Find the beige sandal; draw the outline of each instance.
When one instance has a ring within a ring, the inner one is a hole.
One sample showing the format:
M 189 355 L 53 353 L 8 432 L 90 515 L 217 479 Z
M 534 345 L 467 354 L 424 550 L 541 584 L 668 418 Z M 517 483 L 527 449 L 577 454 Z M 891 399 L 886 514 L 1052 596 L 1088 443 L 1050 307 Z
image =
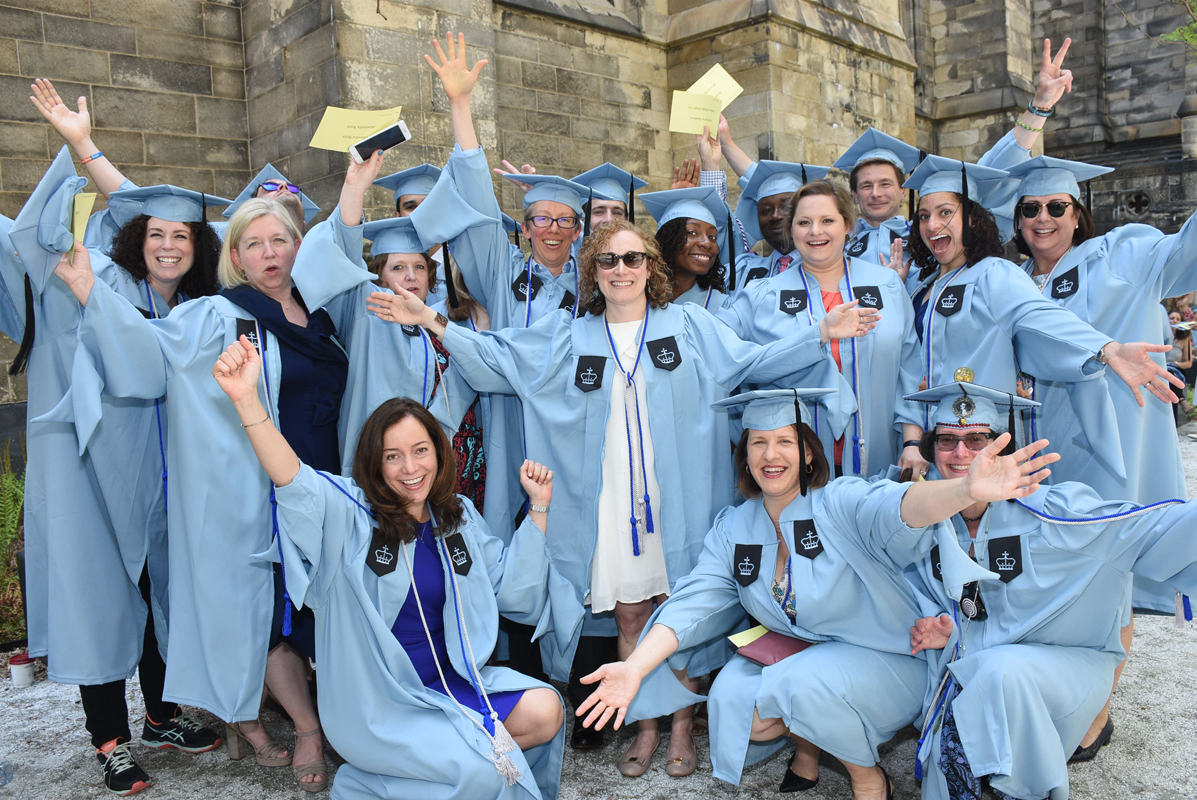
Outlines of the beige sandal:
M 250 752 L 254 754 L 256 762 L 262 767 L 281 767 L 291 765 L 292 757 L 289 753 L 285 756 L 280 754 L 287 753 L 287 747 L 271 739 L 258 748 L 254 746 L 245 735 L 241 732 L 240 723 L 226 724 L 226 737 L 228 758 L 235 761 L 240 760 Z
M 327 762 L 322 755 L 321 759 L 303 764 L 292 764 L 294 776 L 300 788 L 310 793 L 317 793 L 323 791 L 329 787 Z M 296 739 L 322 735 L 322 729 L 318 727 L 312 731 L 301 733 L 296 731 L 295 735 Z M 324 781 L 318 781 L 305 782 L 303 778 L 316 775 L 324 776 Z

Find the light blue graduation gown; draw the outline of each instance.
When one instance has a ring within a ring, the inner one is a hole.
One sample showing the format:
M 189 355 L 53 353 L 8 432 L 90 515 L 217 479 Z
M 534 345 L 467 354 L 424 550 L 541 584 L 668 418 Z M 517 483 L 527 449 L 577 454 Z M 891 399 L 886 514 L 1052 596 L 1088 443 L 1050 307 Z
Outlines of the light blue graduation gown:
M 120 229 L 129 219 L 127 215 L 119 210 L 115 212 L 110 206 L 90 215 L 83 242 L 89 250 L 96 249 L 107 253 L 113 240 Z M 137 184 L 127 179 L 119 186 L 118 191 L 122 191 L 139 188 Z M 223 241 L 223 229 L 220 234 Z
M 684 690 L 671 669 L 682 669 L 695 650 L 736 630 L 744 612 L 772 631 L 817 644 L 765 669 L 743 658 L 733 658 L 715 680 L 709 696 L 712 763 L 715 777 L 738 785 L 742 768 L 781 748 L 785 742 L 749 743 L 754 708 L 762 719 L 781 718 L 791 732 L 848 762 L 868 767 L 877 762 L 877 747 L 918 717 L 928 678 L 925 658 L 910 656 L 909 628 L 920 612 L 915 596 L 903 577 L 902 567 L 929 551 L 923 529 L 909 529 L 900 518 L 900 502 L 909 485 L 842 478 L 796 499 L 781 513 L 780 526 L 788 548 L 797 617 L 791 622 L 771 592 L 779 542 L 773 524 L 759 499 L 722 510 L 707 538 L 697 564 L 648 623 L 668 626 L 679 638 L 679 651 L 647 677 L 629 710 L 630 719 L 653 718 L 703 699 Z M 816 533 L 812 538 L 799 521 L 813 520 Z
M 42 240 L 24 242 L 20 254 L 7 235 L 12 223 L 5 219 L 0 275 L 4 302 L 0 304 L 0 324 L 15 342 L 22 338 L 25 321 L 25 276 L 32 287 L 36 332 L 28 364 L 24 522 L 29 645 L 31 655 L 48 655 L 48 676 L 57 682 L 90 685 L 126 679 L 132 675 L 141 658 L 146 614 L 153 612 L 160 653 L 166 654 L 167 552 L 161 440 L 166 428 L 165 406 L 156 415 L 153 395 L 140 402 L 108 400 L 94 407 L 94 448 L 88 449 L 77 439 L 71 405 L 76 379 L 72 372 L 82 311 L 71 292 L 49 269 L 58 259 Z M 91 253 L 97 286 L 103 286 L 122 306 L 139 317 L 152 301 L 158 314 L 168 312 L 166 301 L 103 255 Z M 151 582 L 151 609 L 147 609 L 137 584 L 147 564 Z M 41 215 L 42 210 L 27 206 L 21 214 Z
M 556 798 L 559 788 L 564 745 L 564 727 L 549 743 L 509 754 L 523 773 L 515 786 L 507 786 L 489 759 L 491 740 L 443 694 L 424 686 L 391 628 L 410 591 L 411 581 L 401 553 L 395 552 L 396 570 L 380 578 L 366 563 L 374 528 L 362 490 L 350 480 L 319 473 L 304 465 L 292 483 L 277 489 L 281 542 L 287 565 L 287 587 L 295 601 L 315 609 L 317 656 L 321 681 L 319 708 L 325 736 L 347 763 L 338 770 L 331 795 L 338 800 L 374 798 Z M 570 586 L 551 568 L 541 530 L 526 519 L 508 546 L 488 532 L 485 522 L 466 498 L 460 498 L 465 511 L 458 531 L 473 561 L 467 574 L 457 576 L 466 636 L 460 634 L 450 565 L 444 563 L 447 600 L 443 612 L 450 664 L 441 665 L 470 680 L 463 654 L 467 648 L 487 693 L 552 687 L 507 668 L 486 666 L 496 642 L 499 614 L 536 627 L 536 636 L 569 634 L 583 612 Z M 456 699 L 478 719 L 476 696 Z M 402 546 L 414 560 L 414 542 Z
M 858 218 L 851 234 L 846 241 L 845 252 L 847 256 L 861 260 L 871 265 L 882 266 L 890 257 L 892 242 L 896 239 L 908 239 L 912 225 L 904 216 L 898 215 L 882 222 L 880 226 L 872 227 L 864 217 Z
M 652 509 L 656 533 L 661 538 L 670 585 L 690 571 L 717 510 L 733 502 L 735 481 L 728 451 L 728 417 L 710 411 L 709 406 L 746 380 L 805 386 L 836 386 L 839 379 L 827 350 L 809 329 L 766 347 L 741 341 L 724 325 L 694 304 L 671 305 L 648 311 L 645 352 L 635 377 L 645 382 L 647 398 L 646 436 L 651 436 L 662 507 Z M 580 602 L 589 592 L 591 564 L 597 538 L 598 505 L 604 457 L 628 458 L 626 451 L 604 454 L 612 381 L 624 380 L 611 357 L 603 318 L 589 316 L 573 319 L 563 309 L 523 329 L 476 333 L 450 325 L 443 341 L 466 378 L 478 391 L 516 394 L 522 402 L 528 457 L 553 469 L 558 477 L 548 535 L 549 552 L 558 570 L 575 586 Z M 567 652 L 554 651 L 552 641 L 542 640 L 542 658 L 551 677 L 566 679 L 577 641 L 576 633 Z M 614 635 L 614 621 L 588 616 L 587 635 Z M 836 405 L 841 421 L 847 415 Z
M 992 775 L 991 785 L 1015 797 L 1066 800 L 1069 791 L 1066 763 L 1108 698 L 1115 668 L 1125 655 L 1119 638 L 1126 577 L 1132 571 L 1190 593 L 1197 589 L 1197 539 L 1190 535 L 1197 520 L 1197 503 L 1167 505 L 1127 519 L 1084 525 L 1063 525 L 1041 520 L 1016 502 L 991 504 L 980 523 L 975 544 L 958 516 L 950 521 L 961 551 L 973 544 L 976 561 L 994 575 L 979 584 L 989 619 L 968 624 L 963 656 L 946 666 L 961 633 L 958 624 L 947 647 L 928 658 L 934 674 L 928 690 L 927 709 L 946 667 L 962 690 L 953 703 L 956 724 L 974 775 Z M 1102 500 L 1090 487 L 1070 482 L 1041 488 L 1022 502 L 1042 514 L 1065 519 L 1094 518 L 1134 509 L 1132 504 Z M 936 551 L 906 571 L 917 592 L 927 597 L 926 615 L 952 612 L 953 603 L 935 571 Z M 938 765 L 941 743 L 937 724 L 923 749 L 923 800 L 947 798 L 946 785 Z
M 76 386 L 84 375 L 92 392 L 74 397 L 76 420 L 89 418 L 100 393 L 115 397 L 151 399 L 166 394 L 176 423 L 170 427 L 168 443 L 170 560 L 170 628 L 172 635 L 163 696 L 165 700 L 201 707 L 229 722 L 257 719 L 259 709 L 274 602 L 272 562 L 278 558 L 273 538 L 269 479 L 259 465 L 235 411 L 211 375 L 214 362 L 238 337 L 239 321 L 253 321 L 248 312 L 219 295 L 179 304 L 165 319 L 148 320 L 99 281 L 90 296 L 79 335 L 81 346 L 75 361 Z M 260 392 L 265 406 L 276 419 L 282 362 L 274 334 L 262 329 L 266 342 L 264 363 L 269 392 Z M 91 431 L 81 426 L 80 440 L 90 446 Z
M 1080 419 L 1085 449 L 1096 454 L 1112 471 L 1122 471 L 1122 453 L 1117 439 L 1114 407 L 1109 395 L 1104 367 L 1096 360 L 1097 351 L 1112 339 L 1045 297 L 1021 269 L 1005 259 L 991 257 L 942 277 L 937 273 L 920 284 L 930 287 L 928 306 L 922 320 L 920 350 L 928 388 L 951 382 L 957 369 L 968 366 L 975 374 L 973 382 L 1004 392 L 1015 392 L 1019 373 L 1066 384 L 1072 412 Z M 1046 408 L 1044 415 L 1055 413 L 1058 409 Z
M 754 252 L 744 253 L 737 253 L 736 266 L 737 275 L 735 293 L 739 293 L 747 289 L 754 282 L 778 275 L 778 260 L 785 255 L 789 255 L 793 260 L 788 266 L 788 271 L 797 268 L 801 263 L 801 257 L 796 249 L 787 254 L 774 252 L 767 256 L 760 255 Z
M 713 288 L 701 289 L 696 282 L 690 289 L 671 301 L 675 303 L 694 303 L 713 313 L 722 308 L 730 302 L 731 295 Z
M 880 473 L 896 462 L 901 450 L 901 422 L 923 425 L 923 411 L 919 404 L 903 400 L 904 396 L 917 390 L 921 376 L 921 361 L 911 301 L 896 271 L 852 258 L 846 260 L 847 273 L 838 286 L 843 299 L 861 298 L 862 306 L 876 291 L 882 320 L 868 336 L 839 342 L 843 377 L 850 388 L 855 386 L 861 409 L 859 422 L 865 447 L 859 471 L 854 468 L 853 445 L 857 422 L 855 415 L 846 429 L 835 430 L 820 416 L 815 425 L 826 455 L 831 456 L 835 439 L 844 434 L 843 473 L 865 476 Z M 799 328 L 816 327 L 825 316 L 817 279 L 807 274 L 804 286 L 802 269 L 793 267 L 783 273 L 755 283 L 734 295 L 733 301 L 715 315 L 743 338 L 762 344 L 770 343 Z M 808 302 L 806 285 L 815 296 L 815 303 Z M 853 358 L 853 342 L 858 355 L 859 372 Z

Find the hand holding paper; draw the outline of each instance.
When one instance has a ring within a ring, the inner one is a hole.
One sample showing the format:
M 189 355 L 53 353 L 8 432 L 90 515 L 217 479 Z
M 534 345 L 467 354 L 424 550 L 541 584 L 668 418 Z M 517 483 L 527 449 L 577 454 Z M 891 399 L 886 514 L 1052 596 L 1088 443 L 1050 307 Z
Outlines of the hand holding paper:
M 82 243 L 90 215 L 94 206 L 97 195 L 96 193 L 77 193 L 74 198 L 74 204 L 72 228 L 76 241 Z
M 716 130 L 721 109 L 720 100 L 711 96 L 692 92 L 674 91 L 669 126 L 670 132 L 697 134 L 704 134 L 704 126 L 712 131 Z
M 395 124 L 399 119 L 401 107 L 377 110 L 352 110 L 328 106 L 309 144 L 312 148 L 346 152 L 350 146 L 375 133 Z

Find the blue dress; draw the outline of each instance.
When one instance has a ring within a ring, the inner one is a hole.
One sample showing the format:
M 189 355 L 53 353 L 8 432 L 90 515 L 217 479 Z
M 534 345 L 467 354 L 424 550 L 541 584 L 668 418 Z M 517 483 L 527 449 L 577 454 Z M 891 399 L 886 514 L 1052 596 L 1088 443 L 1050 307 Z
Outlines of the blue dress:
M 403 648 L 424 686 L 448 695 L 437 669 L 437 660 L 443 670 L 451 665 L 446 644 L 444 607 L 447 595 L 443 565 L 431 532 L 431 523 L 427 522 L 420 526 L 417 536 L 417 545 L 413 550 L 413 571 L 415 582 L 410 589 L 391 630 Z M 445 676 L 449 690 L 463 705 L 476 706 L 474 689 L 466 679 L 450 668 Z M 489 695 L 491 703 L 501 720 L 505 720 L 523 695 L 523 690 L 501 692 Z M 420 614 L 421 603 L 428 626 L 426 633 Z M 477 711 L 484 715 L 487 710 L 484 706 Z

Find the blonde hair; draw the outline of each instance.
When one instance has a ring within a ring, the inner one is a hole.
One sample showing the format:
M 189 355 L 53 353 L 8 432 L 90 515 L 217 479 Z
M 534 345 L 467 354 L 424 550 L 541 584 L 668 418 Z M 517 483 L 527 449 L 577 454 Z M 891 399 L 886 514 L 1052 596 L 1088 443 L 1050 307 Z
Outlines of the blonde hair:
M 302 239 L 302 234 L 292 215 L 285 205 L 272 198 L 253 198 L 244 202 L 229 221 L 221 249 L 217 270 L 217 278 L 222 287 L 226 289 L 248 284 L 248 280 L 242 270 L 233 262 L 231 253 L 238 245 L 248 226 L 257 219 L 264 216 L 272 216 L 281 221 L 284 227 L 298 244 Z

